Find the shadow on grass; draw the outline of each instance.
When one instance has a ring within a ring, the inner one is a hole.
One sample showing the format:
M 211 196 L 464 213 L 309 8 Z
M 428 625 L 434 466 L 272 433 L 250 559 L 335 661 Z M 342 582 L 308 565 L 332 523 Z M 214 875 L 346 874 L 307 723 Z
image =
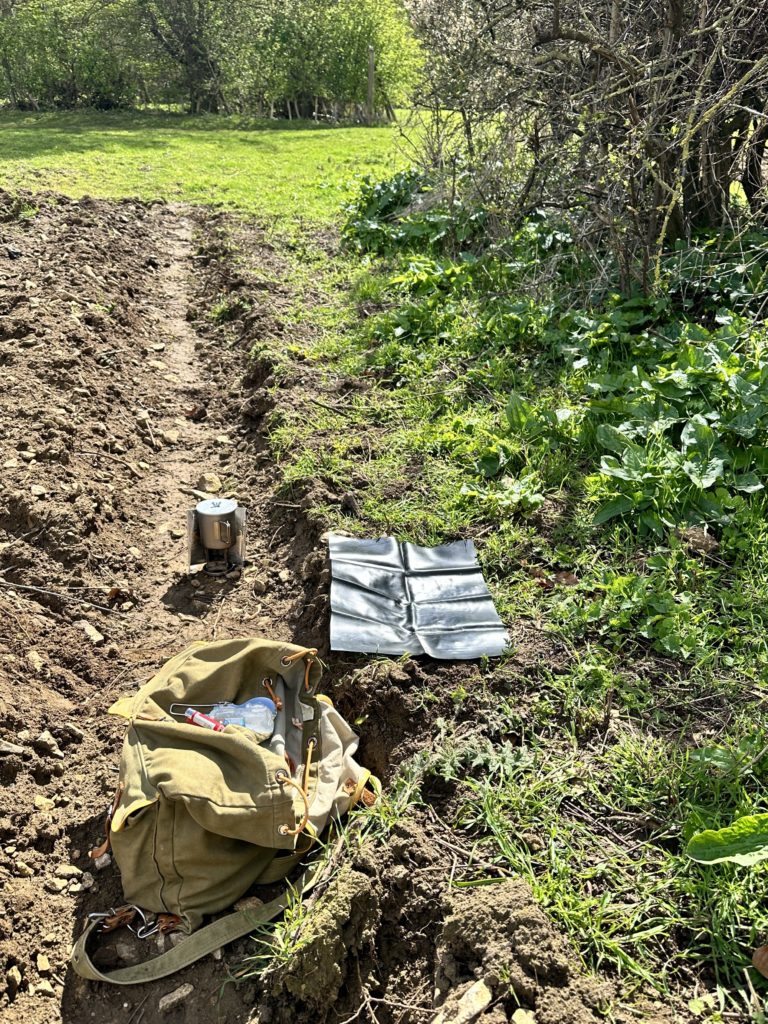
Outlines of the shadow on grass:
M 43 154 L 81 152 L 103 149 L 110 134 L 120 147 L 144 149 L 166 147 L 173 136 L 181 138 L 192 135 L 228 133 L 248 133 L 247 144 L 270 149 L 285 144 L 285 135 L 322 134 L 343 131 L 366 131 L 365 126 L 332 126 L 309 121 L 275 121 L 250 117 L 198 116 L 164 111 L 126 112 L 100 112 L 92 111 L 27 113 L 0 109 L 0 137 L 5 137 L 5 157 L 13 159 L 33 159 Z

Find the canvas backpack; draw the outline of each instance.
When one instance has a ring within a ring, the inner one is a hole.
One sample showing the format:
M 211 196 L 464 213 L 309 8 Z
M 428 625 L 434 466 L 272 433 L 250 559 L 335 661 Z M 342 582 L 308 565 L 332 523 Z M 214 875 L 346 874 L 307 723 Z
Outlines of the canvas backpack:
M 204 917 L 229 908 L 254 884 L 270 884 L 286 877 L 301 861 L 331 818 L 339 817 L 360 801 L 374 803 L 379 783 L 353 759 L 359 739 L 326 697 L 316 694 L 321 672 L 315 650 L 263 639 L 234 639 L 195 643 L 169 662 L 136 694 L 117 701 L 108 711 L 128 720 L 120 764 L 118 787 L 107 827 L 107 841 L 91 855 L 99 856 L 110 844 L 121 875 L 126 908 L 92 917 L 72 954 L 73 967 L 82 977 L 130 985 L 166 976 L 277 915 L 287 904 L 286 894 L 258 908 L 234 912 L 197 931 Z M 190 936 L 162 955 L 137 966 L 102 974 L 91 961 L 87 948 L 92 932 L 135 920 L 136 913 L 160 931 L 179 931 Z M 273 736 L 265 742 L 244 726 L 229 725 L 220 733 L 185 723 L 184 709 L 224 701 L 241 703 L 255 696 L 272 696 L 278 709 Z M 302 891 L 310 887 L 315 869 L 309 868 L 295 885 Z

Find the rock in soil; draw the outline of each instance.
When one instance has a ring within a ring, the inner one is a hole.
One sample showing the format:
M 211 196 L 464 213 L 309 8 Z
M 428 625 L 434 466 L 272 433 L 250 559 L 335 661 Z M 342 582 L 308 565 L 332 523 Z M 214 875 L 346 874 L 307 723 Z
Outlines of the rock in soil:
M 159 1000 L 158 1009 L 160 1013 L 168 1013 L 185 1002 L 194 991 L 194 985 L 187 983 L 180 986 L 164 996 Z
M 57 742 L 48 730 L 44 730 L 34 739 L 33 744 L 34 748 L 41 754 L 59 759 L 63 759 L 64 755 Z

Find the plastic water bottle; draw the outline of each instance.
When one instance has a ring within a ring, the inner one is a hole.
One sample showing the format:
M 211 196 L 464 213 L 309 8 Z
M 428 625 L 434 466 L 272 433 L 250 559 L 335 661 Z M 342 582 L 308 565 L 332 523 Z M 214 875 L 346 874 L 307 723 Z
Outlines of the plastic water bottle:
M 276 717 L 276 707 L 274 702 L 268 698 L 257 697 L 240 704 L 236 704 L 227 702 L 214 705 L 210 713 L 212 717 L 226 725 L 239 725 L 265 737 L 272 736 Z

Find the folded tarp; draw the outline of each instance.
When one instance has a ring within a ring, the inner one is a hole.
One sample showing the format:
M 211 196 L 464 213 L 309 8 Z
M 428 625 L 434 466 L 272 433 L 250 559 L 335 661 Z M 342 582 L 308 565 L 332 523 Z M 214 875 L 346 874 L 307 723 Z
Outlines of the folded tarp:
M 508 636 L 497 613 L 477 560 L 474 544 L 470 541 L 460 541 L 432 548 L 418 546 L 390 538 L 363 540 L 332 535 L 329 540 L 332 573 L 331 596 L 331 646 L 332 650 L 395 655 L 408 654 L 427 654 L 438 659 L 471 659 L 502 654 L 508 644 Z

